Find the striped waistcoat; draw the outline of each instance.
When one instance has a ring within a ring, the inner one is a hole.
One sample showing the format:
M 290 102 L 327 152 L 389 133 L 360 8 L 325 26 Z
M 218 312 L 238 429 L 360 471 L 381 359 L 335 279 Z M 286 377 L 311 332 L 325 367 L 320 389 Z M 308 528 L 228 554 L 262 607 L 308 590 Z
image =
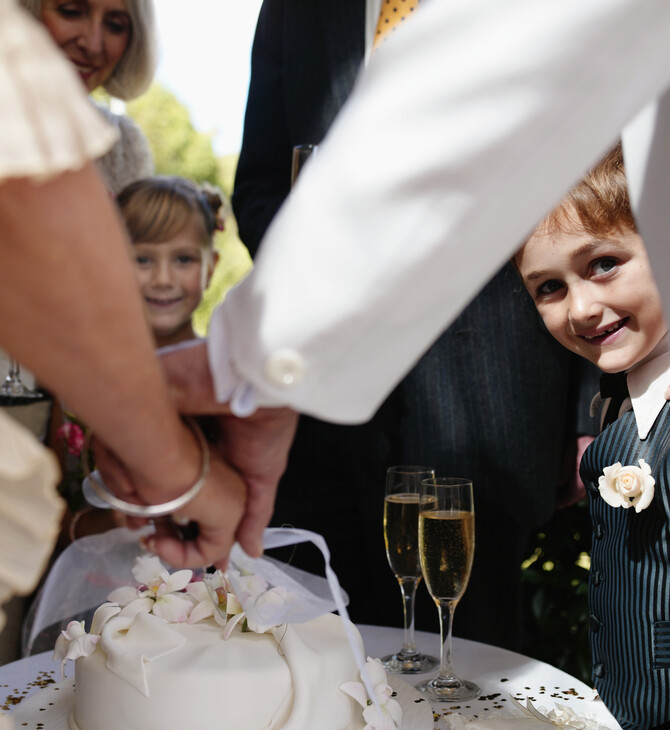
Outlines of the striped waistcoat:
M 590 619 L 590 639 L 593 679 L 601 697 L 624 730 L 646 730 L 670 721 L 670 466 L 668 454 L 670 442 L 670 403 L 666 403 L 647 438 L 640 441 L 633 412 L 626 413 L 602 432 L 585 453 L 580 470 L 589 498 L 593 532 L 589 585 Z M 598 492 L 598 479 L 605 467 L 617 463 L 637 466 L 641 457 L 650 465 L 655 481 L 655 494 L 649 507 L 638 514 L 634 509 L 614 508 L 608 505 Z

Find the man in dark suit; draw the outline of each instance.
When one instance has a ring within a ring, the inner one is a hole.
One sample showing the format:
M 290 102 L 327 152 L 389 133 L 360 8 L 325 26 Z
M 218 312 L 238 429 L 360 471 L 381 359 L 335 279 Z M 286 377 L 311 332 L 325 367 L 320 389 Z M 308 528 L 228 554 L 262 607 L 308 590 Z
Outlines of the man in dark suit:
M 455 634 L 518 650 L 521 618 L 520 567 L 531 531 L 551 516 L 564 463 L 575 435 L 578 363 L 546 334 L 512 267 L 507 264 L 433 346 L 369 423 L 357 427 L 336 426 L 303 416 L 279 491 L 274 524 L 290 523 L 322 532 L 331 547 L 334 567 L 351 596 L 351 615 L 356 622 L 400 624 L 400 597 L 384 558 L 381 524 L 385 467 L 396 462 L 433 465 L 438 474 L 473 478 L 477 518 L 475 561 L 469 587 L 455 616 Z M 264 0 L 252 53 L 252 71 L 242 150 L 232 199 L 241 237 L 253 255 L 278 208 L 289 193 L 292 146 L 304 143 L 320 143 L 351 90 L 366 58 L 366 14 L 375 3 L 362 0 Z M 418 594 L 417 627 L 436 628 L 435 609 L 422 588 Z M 321 566 L 298 561 L 299 565 L 318 571 Z

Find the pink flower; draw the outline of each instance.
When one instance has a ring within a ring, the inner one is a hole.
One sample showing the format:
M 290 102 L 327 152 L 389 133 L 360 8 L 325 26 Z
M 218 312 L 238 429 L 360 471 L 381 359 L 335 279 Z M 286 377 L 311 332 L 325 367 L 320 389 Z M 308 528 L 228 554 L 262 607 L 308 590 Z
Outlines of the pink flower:
M 72 423 L 64 423 L 57 429 L 56 434 L 57 438 L 66 442 L 68 451 L 72 455 L 77 457 L 81 456 L 85 442 L 85 435 L 83 430 L 79 425 Z

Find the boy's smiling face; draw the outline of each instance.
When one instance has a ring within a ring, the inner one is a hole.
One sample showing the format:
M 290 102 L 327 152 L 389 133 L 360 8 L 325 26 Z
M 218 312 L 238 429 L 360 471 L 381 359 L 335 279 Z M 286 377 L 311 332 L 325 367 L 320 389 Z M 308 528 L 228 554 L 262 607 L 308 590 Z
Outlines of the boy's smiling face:
M 540 227 L 517 254 L 515 260 L 525 285 L 532 297 L 549 331 L 563 346 L 594 363 L 603 371 L 612 373 L 626 370 L 647 357 L 668 329 L 663 316 L 661 300 L 641 237 L 631 230 L 614 231 L 596 238 L 582 230 L 575 215 L 561 230 L 548 232 Z

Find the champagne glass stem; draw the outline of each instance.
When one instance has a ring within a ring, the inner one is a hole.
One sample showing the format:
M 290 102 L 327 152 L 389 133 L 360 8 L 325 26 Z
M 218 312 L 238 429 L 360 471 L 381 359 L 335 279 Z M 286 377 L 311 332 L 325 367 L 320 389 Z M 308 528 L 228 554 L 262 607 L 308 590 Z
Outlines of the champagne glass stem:
M 412 577 L 398 578 L 403 600 L 403 612 L 404 620 L 403 643 L 400 654 L 406 657 L 414 655 L 418 653 L 415 641 L 414 628 L 415 621 L 414 616 L 414 606 L 417 586 L 420 580 Z
M 441 651 L 440 656 L 440 666 L 435 685 L 439 687 L 442 682 L 452 683 L 456 677 L 453 667 L 452 660 L 452 629 L 454 612 L 457 602 L 452 600 L 440 599 L 438 604 L 440 623 Z
M 8 378 L 11 382 L 16 382 L 20 381 L 20 367 L 18 361 L 13 359 L 10 359 L 9 371 Z

